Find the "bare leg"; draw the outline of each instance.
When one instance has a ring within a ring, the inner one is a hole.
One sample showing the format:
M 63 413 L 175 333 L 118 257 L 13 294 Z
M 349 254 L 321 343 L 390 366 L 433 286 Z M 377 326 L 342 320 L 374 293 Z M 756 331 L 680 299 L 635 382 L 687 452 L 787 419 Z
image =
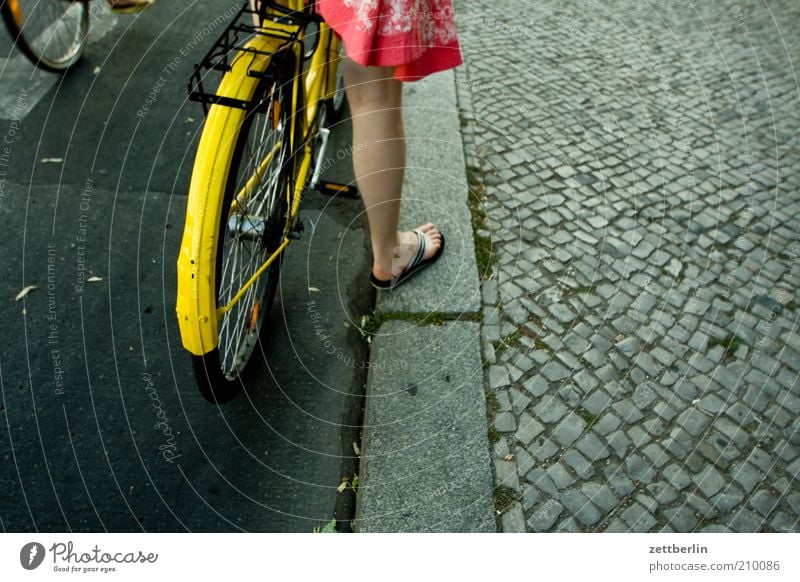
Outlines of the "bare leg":
M 415 233 L 398 231 L 401 193 L 405 166 L 405 144 L 402 111 L 402 83 L 392 77 L 392 67 L 364 67 L 345 57 L 343 64 L 345 87 L 352 116 L 353 134 L 353 164 L 357 182 L 367 210 L 373 254 L 373 273 L 379 280 L 388 280 L 400 274 L 416 251 L 418 242 Z M 418 227 L 427 237 L 425 258 L 433 256 L 441 245 L 441 234 L 431 223 Z

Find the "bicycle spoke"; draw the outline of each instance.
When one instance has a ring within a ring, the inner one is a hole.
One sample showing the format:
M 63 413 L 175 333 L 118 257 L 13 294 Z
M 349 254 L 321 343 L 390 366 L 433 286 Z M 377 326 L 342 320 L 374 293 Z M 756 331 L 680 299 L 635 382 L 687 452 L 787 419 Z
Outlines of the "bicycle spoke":
M 279 90 L 267 96 L 269 104 L 264 110 L 250 113 L 253 117 L 246 126 L 249 134 L 243 147 L 234 189 L 235 199 L 226 223 L 222 268 L 218 299 L 221 306 L 227 305 L 270 257 L 278 246 L 275 244 L 277 233 L 272 230 L 284 227 L 273 215 L 280 200 L 281 171 L 286 160 L 288 147 L 283 141 L 284 119 L 274 120 L 279 109 L 274 104 L 280 99 Z M 234 378 L 254 347 L 261 319 L 265 316 L 265 307 L 261 302 L 271 278 L 277 276 L 268 269 L 252 284 L 221 318 L 219 330 L 219 344 L 220 364 L 225 375 L 230 379 Z

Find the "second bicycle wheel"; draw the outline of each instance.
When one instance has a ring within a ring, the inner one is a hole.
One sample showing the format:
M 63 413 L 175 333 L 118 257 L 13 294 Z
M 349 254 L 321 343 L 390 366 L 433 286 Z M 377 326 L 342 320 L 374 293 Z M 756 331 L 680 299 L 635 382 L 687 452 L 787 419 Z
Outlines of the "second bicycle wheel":
M 258 103 L 247 115 L 238 134 L 224 198 L 216 258 L 216 283 L 217 305 L 221 307 L 229 304 L 257 271 L 279 248 L 287 232 L 287 198 L 293 179 L 290 137 L 291 131 L 291 88 L 270 84 L 255 93 L 261 96 Z M 274 300 L 280 270 L 281 254 L 274 261 L 219 320 L 219 340 L 217 348 L 201 356 L 193 356 L 193 370 L 201 393 L 208 401 L 222 404 L 232 400 L 244 386 L 241 376 L 258 343 L 262 326 Z
M 65 70 L 77 62 L 82 54 L 89 30 L 89 15 L 88 0 L 4 0 L 2 7 L 3 17 L 14 39 L 16 46 L 36 65 L 46 70 L 56 72 Z

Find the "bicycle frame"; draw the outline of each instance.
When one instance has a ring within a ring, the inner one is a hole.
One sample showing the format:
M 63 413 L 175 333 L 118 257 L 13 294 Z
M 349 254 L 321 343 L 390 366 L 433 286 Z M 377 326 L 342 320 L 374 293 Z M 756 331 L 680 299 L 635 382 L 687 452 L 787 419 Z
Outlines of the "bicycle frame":
M 218 345 L 218 319 L 241 298 L 246 291 L 290 243 L 289 235 L 226 306 L 216 306 L 216 282 L 215 261 L 223 200 L 238 130 L 232 133 L 230 127 L 239 128 L 251 109 L 259 83 L 266 76 L 271 62 L 282 51 L 292 51 L 294 65 L 291 137 L 298 142 L 291 144 L 292 160 L 299 168 L 287 191 L 287 227 L 296 224 L 300 203 L 312 164 L 312 140 L 316 137 L 318 113 L 324 99 L 332 97 L 336 86 L 336 68 L 330 65 L 339 59 L 338 39 L 323 21 L 319 20 L 318 37 L 308 68 L 304 69 L 304 28 L 308 22 L 309 10 L 302 0 L 288 0 L 288 9 L 301 18 L 276 17 L 282 10 L 267 2 L 261 11 L 278 19 L 264 18 L 259 32 L 233 55 L 214 96 L 198 99 L 210 105 L 196 156 L 188 194 L 185 226 L 177 267 L 178 288 L 176 309 L 184 348 L 198 356 L 213 350 Z M 258 170 L 251 180 L 258 179 Z M 267 158 L 259 165 L 266 166 Z M 247 186 L 241 190 L 246 194 Z

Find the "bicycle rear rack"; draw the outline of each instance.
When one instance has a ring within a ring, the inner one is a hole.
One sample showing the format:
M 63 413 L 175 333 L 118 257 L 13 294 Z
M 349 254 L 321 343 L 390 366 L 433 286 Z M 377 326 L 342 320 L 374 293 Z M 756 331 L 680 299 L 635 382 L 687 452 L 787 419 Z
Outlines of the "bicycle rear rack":
M 262 1 L 259 9 L 252 9 L 247 1 L 201 61 L 196 66 L 188 82 L 189 100 L 202 103 L 204 115 L 208 115 L 210 105 L 219 105 L 246 110 L 252 107 L 251 102 L 220 95 L 207 87 L 217 87 L 223 74 L 231 70 L 232 61 L 235 57 L 250 54 L 254 57 L 261 55 L 276 55 L 285 49 L 290 55 L 292 45 L 299 42 L 300 33 L 309 22 L 319 21 L 318 15 L 310 11 L 293 12 L 284 7 L 269 1 Z M 256 37 L 268 37 L 283 41 L 277 49 L 268 52 L 251 47 L 251 40 Z M 275 73 L 275 68 L 264 71 L 252 70 L 248 71 L 249 76 L 270 80 Z M 269 67 L 278 67 L 282 64 L 280 59 L 273 59 Z M 257 27 L 254 23 L 254 16 L 262 25 Z M 271 21 L 282 26 L 270 26 Z

